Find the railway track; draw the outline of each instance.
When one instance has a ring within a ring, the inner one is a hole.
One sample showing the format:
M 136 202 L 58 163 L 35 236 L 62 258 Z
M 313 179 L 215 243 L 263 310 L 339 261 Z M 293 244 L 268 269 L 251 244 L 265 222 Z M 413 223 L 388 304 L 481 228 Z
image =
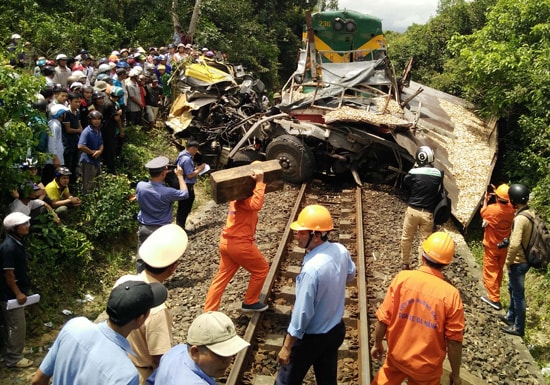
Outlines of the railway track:
M 327 207 L 333 218 L 335 229 L 330 233 L 329 240 L 340 242 L 347 247 L 357 267 L 357 279 L 347 286 L 344 319 L 346 326 L 346 338 L 339 351 L 338 385 L 370 385 L 372 377 L 380 367 L 381 362 L 371 361 L 370 350 L 372 343 L 369 336 L 374 330 L 375 312 L 383 298 L 391 281 L 400 269 L 399 242 L 401 231 L 400 224 L 404 210 L 403 202 L 390 187 L 368 186 L 339 190 L 313 184 L 303 185 L 297 192 L 293 206 L 285 215 L 287 221 L 283 231 L 276 229 L 279 241 L 276 253 L 271 259 L 271 268 L 260 298 L 271 305 L 267 312 L 239 317 L 241 334 L 252 345 L 238 355 L 224 384 L 233 385 L 273 385 L 278 371 L 277 355 L 282 345 L 294 303 L 295 279 L 300 270 L 304 251 L 296 246 L 289 226 L 304 206 L 317 203 Z M 447 279 L 461 290 L 466 306 L 472 306 L 469 290 L 475 290 L 473 282 L 465 278 L 466 271 L 462 257 L 457 255 L 453 268 L 447 271 Z M 467 365 L 472 369 L 476 365 L 466 361 L 471 349 L 471 341 L 478 338 L 474 335 L 466 335 L 464 351 L 465 358 L 461 371 L 462 385 L 484 385 L 488 383 L 480 378 L 487 375 L 477 370 L 470 372 Z M 302 383 L 306 385 L 316 384 L 312 369 Z M 448 384 L 449 366 L 446 362 L 441 384 Z M 249 322 L 243 326 L 244 318 Z
M 346 338 L 339 351 L 339 384 L 370 384 L 371 370 L 369 351 L 369 332 L 367 310 L 367 292 L 363 236 L 363 219 L 362 198 L 360 189 L 353 189 L 330 193 L 321 190 L 312 185 L 303 184 L 291 212 L 276 254 L 271 263 L 271 268 L 263 288 L 260 300 L 271 303 L 270 309 L 264 313 L 256 313 L 251 317 L 243 337 L 252 342 L 252 346 L 238 355 L 235 360 L 226 384 L 235 385 L 243 383 L 257 385 L 273 383 L 276 376 L 276 357 L 282 345 L 294 302 L 295 278 L 299 274 L 304 251 L 293 244 L 293 234 L 289 226 L 304 206 L 311 204 L 321 204 L 331 212 L 335 228 L 330 234 L 330 239 L 341 243 L 347 247 L 357 267 L 358 274 L 356 280 L 347 286 L 344 319 L 346 326 Z M 262 371 L 251 370 L 251 365 L 258 366 L 264 366 Z M 305 384 L 313 379 L 312 370 L 306 377 Z
M 357 236 L 362 231 L 347 231 L 355 225 L 348 215 L 359 208 L 355 205 L 357 190 L 343 191 L 332 186 L 337 185 L 316 179 L 307 186 L 284 185 L 283 190 L 267 194 L 260 216 L 256 237 L 258 246 L 270 264 L 280 266 L 273 269 L 265 286 L 263 300 L 267 300 L 271 308 L 260 316 L 241 312 L 241 304 L 250 275 L 241 269 L 227 287 L 219 310 L 229 315 L 235 322 L 238 334 L 253 343 L 246 356 L 238 356 L 233 365 L 233 370 L 217 380 L 219 384 L 232 384 L 259 385 L 262 378 L 266 384 L 272 385 L 278 370 L 277 355 L 280 343 L 276 337 L 284 335 L 289 321 L 290 309 L 294 301 L 292 284 L 303 254 L 293 246 L 289 225 L 303 205 L 315 202 L 325 205 L 333 212 L 336 228 L 330 239 L 346 243 L 346 236 L 358 244 L 349 247 L 360 271 L 362 259 L 357 259 L 356 250 L 364 250 L 365 275 L 367 291 L 366 309 L 358 307 L 358 294 L 361 288 L 354 288 L 346 307 L 346 314 L 352 314 L 351 320 L 362 325 L 371 323 L 392 279 L 400 269 L 399 243 L 406 204 L 395 189 L 389 186 L 363 184 L 361 191 L 363 236 Z M 497 315 L 501 313 L 488 308 L 479 298 L 483 293 L 480 268 L 475 262 L 460 233 L 450 221 L 443 230 L 450 233 L 458 244 L 454 261 L 444 272 L 446 279 L 460 290 L 465 307 L 466 319 L 461 376 L 464 384 L 536 385 L 545 383 L 521 339 L 500 333 Z M 196 219 L 196 232 L 192 234 L 184 262 L 178 266 L 178 271 L 168 284 L 174 317 L 174 344 L 185 343 L 188 327 L 194 318 L 203 311 L 204 298 L 218 266 L 219 254 L 217 239 L 225 223 L 227 204 L 211 204 Z M 360 333 L 352 326 L 348 327 L 346 345 L 350 354 L 344 348 L 339 364 L 339 384 L 369 384 L 369 370 L 356 362 L 368 362 L 369 348 L 372 344 L 365 332 Z M 375 374 L 381 364 L 373 360 L 370 374 Z M 314 384 L 313 376 L 307 376 L 304 385 Z M 295 268 L 294 274 L 287 271 L 293 259 Z M 281 254 L 288 254 L 288 262 L 280 262 Z M 415 259 L 413 268 L 419 264 Z

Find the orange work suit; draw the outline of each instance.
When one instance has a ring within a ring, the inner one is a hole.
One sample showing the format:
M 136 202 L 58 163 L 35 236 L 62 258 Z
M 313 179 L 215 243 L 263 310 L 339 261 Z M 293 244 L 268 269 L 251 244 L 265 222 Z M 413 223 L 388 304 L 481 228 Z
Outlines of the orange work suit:
M 408 270 L 401 271 L 393 280 L 383 301 L 376 313 L 378 320 L 387 325 L 386 335 L 388 350 L 384 364 L 371 384 L 381 384 L 400 385 L 404 379 L 408 378 L 409 384 L 438 384 L 443 373 L 442 365 L 446 355 L 446 341 L 450 340 L 462 342 L 464 326 L 464 307 L 458 290 L 444 280 L 442 272 L 424 265 L 417 270 L 412 271 Z
M 219 246 L 220 254 L 220 265 L 208 291 L 203 311 L 214 311 L 218 310 L 224 290 L 229 282 L 241 266 L 251 274 L 244 300 L 244 304 L 253 304 L 258 302 L 263 285 L 269 270 L 269 266 L 264 257 L 259 250 L 254 240 L 258 218 L 258 213 L 263 204 L 266 184 L 262 182 L 257 182 L 252 196 L 246 199 L 237 201 L 231 201 L 225 227 L 222 232 Z
M 503 269 L 505 262 L 508 248 L 506 247 L 499 249 L 497 245 L 510 236 L 512 224 L 514 217 L 514 209 L 512 204 L 498 202 L 493 204 L 484 204 L 480 211 L 481 216 L 483 220 L 484 232 L 483 244 L 484 246 L 483 267 L 482 272 L 484 285 L 489 299 L 494 302 L 500 302 L 500 290 L 503 277 Z

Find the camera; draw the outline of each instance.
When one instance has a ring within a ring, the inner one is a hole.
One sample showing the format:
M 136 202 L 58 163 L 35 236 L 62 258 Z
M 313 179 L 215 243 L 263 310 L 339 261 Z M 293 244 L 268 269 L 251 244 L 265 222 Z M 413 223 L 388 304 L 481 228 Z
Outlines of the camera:
M 500 249 L 505 248 L 509 246 L 509 238 L 504 238 L 501 242 L 497 244 L 497 248 Z
M 172 171 L 176 169 L 177 167 L 177 165 L 173 164 L 169 164 L 165 167 L 169 170 L 173 170 Z

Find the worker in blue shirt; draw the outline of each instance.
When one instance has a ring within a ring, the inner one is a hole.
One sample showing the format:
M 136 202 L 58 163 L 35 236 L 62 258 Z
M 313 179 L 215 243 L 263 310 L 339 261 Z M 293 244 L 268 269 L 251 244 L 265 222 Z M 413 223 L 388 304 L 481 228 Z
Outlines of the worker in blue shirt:
M 325 207 L 318 205 L 308 205 L 301 211 L 296 221 L 291 224 L 290 228 L 295 231 L 295 236 L 299 247 L 306 249 L 302 269 L 296 280 L 296 298 L 287 335 L 277 358 L 281 366 L 275 385 L 300 385 L 309 368 L 313 365 L 317 384 L 337 384 L 337 367 L 338 349 L 344 340 L 345 328 L 343 320 L 346 283 L 355 278 L 356 268 L 347 249 L 342 244 L 328 242 L 328 234 L 333 228 L 331 215 Z
M 186 144 L 186 148 L 177 156 L 176 164 L 183 169 L 183 173 L 189 194 L 187 199 L 178 203 L 178 206 L 176 218 L 176 223 L 181 227 L 188 232 L 192 232 L 193 229 L 186 229 L 185 226 L 187 218 L 191 211 L 195 197 L 194 189 L 194 185 L 196 182 L 197 176 L 204 170 L 206 165 L 205 162 L 195 167 L 195 157 L 198 153 L 199 143 L 194 140 L 189 140 Z
M 148 170 L 150 175 L 150 181 L 146 182 L 142 181 L 137 184 L 136 191 L 136 196 L 140 209 L 137 216 L 139 222 L 138 239 L 138 249 L 145 240 L 150 235 L 157 229 L 164 225 L 172 223 L 173 219 L 172 209 L 174 201 L 180 201 L 188 199 L 189 195 L 186 184 L 183 178 L 183 171 L 178 165 L 174 171 L 169 165 L 168 157 L 160 156 L 148 162 L 145 166 Z M 179 183 L 179 190 L 165 185 L 164 181 L 169 172 L 175 172 Z M 137 265 L 138 273 L 144 270 L 142 262 L 138 255 Z

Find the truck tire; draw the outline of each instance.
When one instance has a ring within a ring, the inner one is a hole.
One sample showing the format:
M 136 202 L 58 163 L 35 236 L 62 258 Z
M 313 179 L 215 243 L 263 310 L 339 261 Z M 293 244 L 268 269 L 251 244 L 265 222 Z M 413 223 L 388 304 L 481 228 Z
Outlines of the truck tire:
M 258 152 L 253 150 L 245 150 L 243 151 L 239 151 L 233 156 L 232 161 L 232 167 L 236 167 L 250 164 L 254 161 L 265 161 L 265 156 Z
M 269 160 L 277 159 L 281 165 L 283 173 L 283 179 L 291 183 L 302 183 L 310 179 L 313 174 L 315 163 L 314 156 L 310 148 L 304 145 L 299 138 L 289 135 L 281 135 L 272 140 L 267 147 L 266 152 L 266 158 Z

